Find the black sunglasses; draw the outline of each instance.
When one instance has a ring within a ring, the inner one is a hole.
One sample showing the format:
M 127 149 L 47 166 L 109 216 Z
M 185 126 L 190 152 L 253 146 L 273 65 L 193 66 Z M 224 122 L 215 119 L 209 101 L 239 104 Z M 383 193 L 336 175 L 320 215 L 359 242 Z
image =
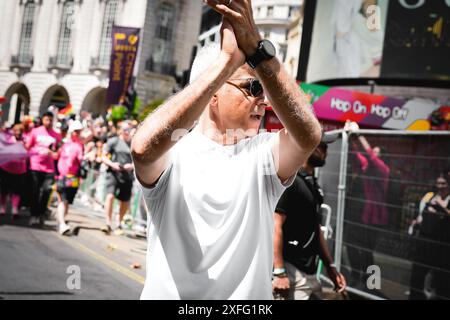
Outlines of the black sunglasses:
M 247 78 L 249 79 L 230 79 L 230 80 L 226 82 L 228 83 L 239 88 L 245 89 L 252 97 L 258 97 L 264 93 L 264 90 L 262 85 L 260 81 L 256 79 L 252 78 Z M 240 81 L 246 81 L 244 85 L 237 85 L 231 82 L 233 80 Z

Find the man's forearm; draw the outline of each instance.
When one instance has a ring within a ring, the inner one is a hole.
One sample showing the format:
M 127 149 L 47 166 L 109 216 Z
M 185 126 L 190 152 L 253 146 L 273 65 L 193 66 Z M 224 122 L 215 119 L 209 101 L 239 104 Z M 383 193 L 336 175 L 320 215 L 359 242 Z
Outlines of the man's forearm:
M 284 268 L 283 249 L 283 226 L 285 218 L 285 215 L 284 215 L 280 213 L 275 213 L 274 216 L 274 233 L 273 237 L 274 253 L 274 268 Z
M 171 138 L 174 131 L 178 129 L 184 129 L 188 130 L 192 128 L 195 122 L 200 116 L 212 97 L 231 75 L 235 69 L 231 67 L 227 67 L 227 60 L 219 58 L 199 79 L 171 99 L 149 116 L 147 118 L 138 129 L 132 143 L 132 150 L 134 159 L 139 162 L 153 162 L 157 160 L 167 152 L 176 142 Z
M 365 137 L 361 135 L 359 135 L 358 138 L 359 141 L 363 147 L 364 151 L 365 150 L 371 149 L 371 147 L 369 143 Z
M 284 268 L 283 249 L 283 235 L 281 230 L 279 231 L 275 231 L 274 238 L 274 268 Z
M 326 267 L 328 267 L 333 263 L 333 259 L 330 253 L 329 254 L 328 246 L 325 239 L 322 231 L 320 227 L 319 227 L 317 232 L 319 232 L 319 256 L 320 258 L 323 262 Z
M 267 95 L 273 106 L 275 112 L 289 133 L 294 139 L 301 149 L 314 149 L 320 140 L 321 130 L 320 125 L 311 108 L 306 96 L 296 83 L 287 73 L 285 69 L 278 59 L 275 58 L 270 60 L 262 62 L 256 69 L 257 74 L 264 86 Z
M 106 156 L 103 156 L 102 158 L 102 162 L 109 167 L 112 167 L 113 166 L 113 162 Z

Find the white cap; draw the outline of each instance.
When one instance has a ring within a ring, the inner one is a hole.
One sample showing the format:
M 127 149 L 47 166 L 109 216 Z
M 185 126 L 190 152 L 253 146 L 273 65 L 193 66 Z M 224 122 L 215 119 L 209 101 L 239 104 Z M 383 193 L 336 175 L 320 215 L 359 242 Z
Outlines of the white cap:
M 79 130 L 83 130 L 84 128 L 80 121 L 79 120 L 76 120 L 72 121 L 69 127 L 69 132 L 73 132 Z

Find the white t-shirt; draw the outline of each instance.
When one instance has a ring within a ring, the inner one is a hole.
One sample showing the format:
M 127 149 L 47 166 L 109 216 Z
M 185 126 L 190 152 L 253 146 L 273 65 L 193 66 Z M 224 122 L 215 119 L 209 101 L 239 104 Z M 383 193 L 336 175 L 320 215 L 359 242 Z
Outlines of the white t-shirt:
M 237 145 L 227 146 L 219 145 L 196 130 L 183 137 L 171 150 L 169 166 L 153 189 L 142 188 L 148 211 L 148 226 L 147 276 L 141 299 L 173 300 L 228 299 L 236 300 L 255 299 L 267 300 L 272 299 L 271 281 L 273 257 L 273 214 L 278 201 L 287 186 L 292 183 L 293 178 L 283 185 L 276 173 L 271 147 L 275 134 L 265 133 L 240 141 Z

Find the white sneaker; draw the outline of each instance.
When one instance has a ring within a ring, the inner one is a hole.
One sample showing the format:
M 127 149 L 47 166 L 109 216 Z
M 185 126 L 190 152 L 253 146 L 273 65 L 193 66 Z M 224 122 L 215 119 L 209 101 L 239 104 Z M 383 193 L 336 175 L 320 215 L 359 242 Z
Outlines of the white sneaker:
M 62 235 L 68 235 L 68 234 L 70 231 L 70 227 L 66 224 L 64 223 L 59 226 L 59 233 Z

